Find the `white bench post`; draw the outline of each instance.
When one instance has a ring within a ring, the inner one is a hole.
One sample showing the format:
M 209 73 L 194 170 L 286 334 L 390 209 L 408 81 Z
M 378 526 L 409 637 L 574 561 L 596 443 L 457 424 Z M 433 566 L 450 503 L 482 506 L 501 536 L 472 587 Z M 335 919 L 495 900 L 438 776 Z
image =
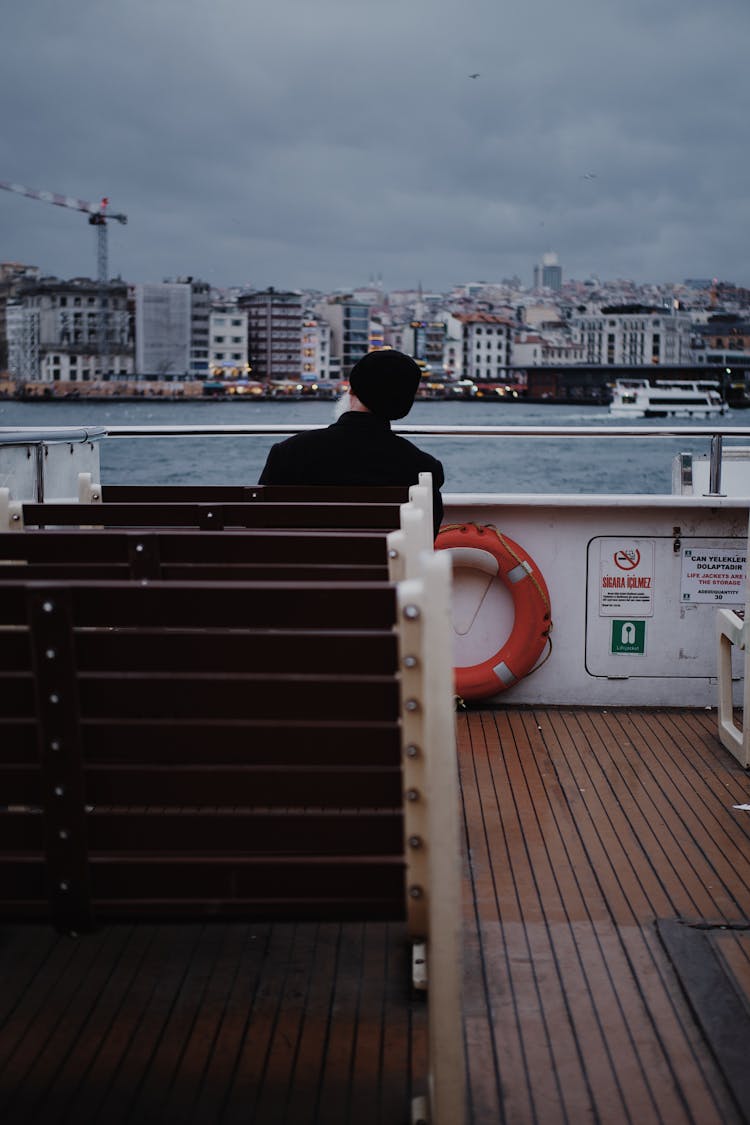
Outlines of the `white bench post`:
M 404 751 L 405 825 L 407 865 L 407 914 L 410 936 L 424 938 L 428 1003 L 428 1053 L 429 1075 L 428 1122 L 432 1125 L 463 1125 L 465 1118 L 465 1070 L 462 1010 L 462 921 L 461 842 L 453 680 L 451 612 L 451 560 L 445 553 L 422 552 L 420 558 L 421 575 L 398 584 L 398 599 Z
M 4 531 L 23 530 L 23 511 L 21 501 L 11 501 L 9 488 L 5 487 L 0 488 L 0 531 Z
M 750 606 L 750 574 L 747 575 L 745 591 L 745 613 L 744 620 L 732 610 L 722 609 L 718 611 L 716 622 L 718 691 L 718 733 L 723 746 L 737 759 L 743 768 L 750 767 L 750 678 L 745 660 L 743 692 L 743 726 L 739 729 L 734 721 L 733 711 L 732 664 L 732 646 L 746 652 Z M 750 524 L 748 530 L 748 557 L 750 557 Z
M 718 674 L 719 699 L 718 704 L 718 733 L 723 746 L 735 757 L 743 768 L 750 768 L 750 678 L 745 668 L 743 692 L 743 726 L 739 729 L 734 721 L 733 710 L 732 670 L 731 654 L 733 645 L 746 652 L 747 623 L 731 610 L 723 609 L 717 613 Z
M 97 503 L 101 503 L 101 483 L 92 481 L 92 474 L 83 472 L 78 474 L 78 501 L 83 504 Z

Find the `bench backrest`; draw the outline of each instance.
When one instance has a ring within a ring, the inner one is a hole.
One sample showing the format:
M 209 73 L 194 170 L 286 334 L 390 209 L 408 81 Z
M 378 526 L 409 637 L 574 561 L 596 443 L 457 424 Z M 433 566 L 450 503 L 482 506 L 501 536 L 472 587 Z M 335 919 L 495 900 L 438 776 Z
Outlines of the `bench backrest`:
M 81 930 L 96 915 L 393 918 L 405 915 L 398 667 L 393 630 L 396 611 L 395 588 L 388 584 L 224 583 L 220 584 L 46 583 L 0 583 L 0 620 L 15 627 L 0 666 L 0 727 L 4 748 L 0 776 L 5 797 L 4 911 L 13 914 L 43 915 L 51 898 L 58 925 Z
M 21 535 L 11 532 L 0 533 L 0 579 L 22 578 L 26 580 L 84 577 L 95 579 L 279 580 L 284 579 L 338 581 L 384 580 L 388 578 L 387 532 L 330 532 L 249 530 L 212 533 L 196 530 L 30 529 Z
M 20 522 L 21 527 L 78 527 L 95 525 L 99 527 L 179 527 L 218 530 L 229 528 L 391 530 L 399 526 L 399 505 L 390 503 L 324 503 L 268 502 L 262 501 L 246 503 L 103 503 L 89 506 L 75 503 L 20 504 Z
M 232 503 L 265 502 L 385 503 L 398 504 L 408 502 L 409 486 L 344 486 L 236 485 L 203 485 L 121 484 L 89 483 L 83 496 L 94 502 L 139 503 L 168 502 Z

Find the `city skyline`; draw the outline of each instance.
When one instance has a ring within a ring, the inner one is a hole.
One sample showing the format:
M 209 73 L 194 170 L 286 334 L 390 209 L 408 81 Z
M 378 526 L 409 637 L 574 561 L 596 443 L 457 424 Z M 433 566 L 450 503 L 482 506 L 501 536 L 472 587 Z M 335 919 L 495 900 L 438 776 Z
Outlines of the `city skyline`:
M 566 278 L 611 277 L 656 285 L 701 276 L 750 286 L 750 268 L 741 238 L 750 210 L 744 187 L 750 165 L 744 112 L 748 89 L 742 28 L 750 29 L 746 0 L 719 0 L 709 8 L 695 0 L 664 0 L 657 9 L 641 0 L 534 0 L 506 11 L 486 0 L 457 8 L 443 0 L 412 0 L 411 5 L 323 0 L 312 9 L 295 0 L 271 7 L 221 0 L 209 7 L 192 0 L 134 1 L 124 10 L 77 0 L 61 8 L 50 0 L 34 0 L 5 13 L 8 55 L 0 80 L 6 111 L 0 149 L 0 178 L 97 202 L 105 194 L 129 222 L 110 229 L 110 275 L 141 282 L 193 273 L 217 287 L 336 289 L 380 276 L 385 288 L 447 289 L 462 282 L 519 276 L 526 287 L 545 251 L 557 252 Z M 0 259 L 26 261 L 62 278 L 95 273 L 95 240 L 84 215 L 0 192 Z M 724 29 L 720 54 L 710 46 Z

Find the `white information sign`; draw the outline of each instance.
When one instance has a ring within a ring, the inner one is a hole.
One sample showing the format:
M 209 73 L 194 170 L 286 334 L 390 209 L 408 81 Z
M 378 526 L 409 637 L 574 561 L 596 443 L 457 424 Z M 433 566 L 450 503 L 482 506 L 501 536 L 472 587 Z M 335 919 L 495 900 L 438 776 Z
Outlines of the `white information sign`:
M 654 540 L 606 538 L 600 541 L 600 571 L 599 614 L 606 617 L 648 617 L 653 615 L 654 557 Z
M 746 551 L 728 548 L 694 547 L 685 549 L 682 556 L 681 577 L 681 601 L 688 604 L 722 602 L 728 604 L 741 604 L 745 601 Z

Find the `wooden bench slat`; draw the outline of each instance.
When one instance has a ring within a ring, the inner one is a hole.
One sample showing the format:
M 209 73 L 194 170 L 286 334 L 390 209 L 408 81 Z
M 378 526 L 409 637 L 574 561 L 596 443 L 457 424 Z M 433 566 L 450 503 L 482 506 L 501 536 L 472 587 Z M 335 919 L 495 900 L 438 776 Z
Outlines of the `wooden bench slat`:
M 386 562 L 386 532 L 264 529 L 230 529 L 218 532 L 200 530 L 162 529 L 146 528 L 139 531 L 114 528 L 89 529 L 76 527 L 72 529 L 54 528 L 27 528 L 22 536 L 15 532 L 0 532 L 0 561 L 66 562 L 131 563 L 135 554 L 148 554 L 165 563 L 187 561 L 210 563 L 287 563 L 380 565 Z
M 157 671 L 178 670 L 187 666 L 208 667 L 215 671 L 267 672 L 299 672 L 321 668 L 331 673 L 351 671 L 355 666 L 360 674 L 386 674 L 393 669 L 396 659 L 396 638 L 391 630 L 281 630 L 277 629 L 237 630 L 121 630 L 116 633 L 107 629 L 99 631 L 79 631 L 75 637 L 76 663 L 80 671 L 95 669 Z M 25 673 L 32 667 L 28 632 L 7 632 L 0 640 L 0 677 L 7 673 Z
M 399 810 L 362 808 L 355 812 L 307 810 L 273 811 L 266 809 L 207 810 L 179 809 L 152 811 L 129 811 L 96 807 L 85 819 L 90 855 L 131 851 L 143 854 L 156 849 L 170 853 L 256 855 L 269 854 L 360 855 L 375 854 L 397 856 L 403 852 L 403 821 Z M 44 848 L 44 822 L 40 813 L 11 812 L 0 815 L 0 824 L 6 846 L 18 852 L 41 853 Z
M 110 626 L 219 627 L 252 627 L 347 628 L 381 628 L 391 626 L 395 620 L 395 589 L 389 583 L 318 583 L 228 582 L 196 584 L 195 588 L 179 583 L 154 582 L 144 585 L 130 583 L 69 581 L 64 584 L 70 598 L 76 625 L 80 627 Z M 5 582 L 0 579 L 0 624 L 17 625 L 26 624 L 26 591 L 32 588 L 51 598 L 55 593 L 55 584 L 43 582 L 33 583 Z
M 167 581 L 271 581 L 279 580 L 339 582 L 356 581 L 387 581 L 387 566 L 349 564 L 341 567 L 328 564 L 281 564 L 277 563 L 259 564 L 205 564 L 189 563 L 160 564 L 154 578 Z M 29 563 L 5 564 L 0 567 L 0 578 L 4 580 L 39 580 L 62 581 L 67 579 L 102 580 L 127 580 L 138 576 L 132 574 L 127 564 L 107 563 L 66 562 L 62 563 Z
M 153 673 L 149 676 L 118 672 L 114 673 L 81 673 L 78 678 L 78 700 L 83 716 L 98 717 L 132 714 L 131 695 L 137 695 L 139 717 L 209 718 L 284 717 L 292 707 L 297 718 L 320 718 L 333 713 L 344 720 L 360 717 L 395 719 L 398 713 L 399 695 L 395 680 L 384 677 L 363 677 L 291 675 L 278 676 L 212 674 L 198 675 Z
M 404 916 L 404 864 L 400 856 L 381 855 L 291 856 L 196 856 L 162 855 L 156 857 L 92 856 L 90 867 L 92 900 L 100 916 L 141 917 L 171 905 L 195 913 L 213 913 L 230 905 L 250 917 L 254 903 L 258 911 L 254 917 L 283 917 L 277 912 L 286 905 L 292 912 L 285 916 L 309 917 L 323 904 L 325 918 L 325 900 L 344 912 L 344 918 L 358 917 L 364 903 L 379 903 L 389 911 L 386 916 L 395 920 Z M 5 890 L 1 904 L 34 902 L 46 896 L 44 867 L 35 856 L 14 856 L 0 861 L 0 879 Z
M 0 713 L 6 718 L 21 719 L 35 715 L 36 705 L 33 676 L 30 671 L 21 673 L 0 674 Z
M 228 899 L 251 902 L 256 899 L 274 900 L 360 897 L 403 899 L 403 861 L 401 856 L 368 854 L 364 855 L 247 856 L 240 854 L 229 856 L 184 856 L 165 853 L 156 856 L 142 857 L 132 853 L 127 855 L 92 856 L 91 869 L 92 894 L 94 898 L 162 898 L 167 900 Z
M 97 766 L 84 764 L 86 801 L 95 805 L 140 805 L 148 795 L 149 804 L 175 806 L 289 806 L 306 805 L 323 807 L 400 808 L 402 796 L 401 774 L 398 768 L 345 767 L 209 766 L 155 766 L 136 758 L 125 765 Z M 3 805 L 40 805 L 43 796 L 39 770 L 33 764 L 12 763 L 0 766 Z
M 137 502 L 192 501 L 228 502 L 291 501 L 309 503 L 313 501 L 370 503 L 375 502 L 407 502 L 410 486 L 382 485 L 354 486 L 348 485 L 305 486 L 299 485 L 177 485 L 145 484 L 141 485 L 103 484 L 101 490 L 103 502 Z
M 327 719 L 307 720 L 286 717 L 280 720 L 219 720 L 215 721 L 125 718 L 86 719 L 80 727 L 83 758 L 88 763 L 145 761 L 155 764 L 198 764 L 206 761 L 206 747 L 210 745 L 212 764 L 262 764 L 271 760 L 279 767 L 298 764 L 394 766 L 400 764 L 400 742 L 399 727 L 397 721 L 364 721 L 358 716 L 356 720 Z M 38 763 L 36 723 L 28 716 L 24 719 L 0 718 L 0 739 L 5 763 Z
M 48 502 L 43 504 L 24 503 L 22 507 L 24 527 L 86 526 L 147 528 L 152 527 L 189 527 L 219 530 L 226 527 L 265 528 L 392 530 L 399 526 L 400 505 L 392 503 L 364 504 L 360 502 L 325 503 L 263 502 L 241 503 L 114 503 L 88 504 Z

